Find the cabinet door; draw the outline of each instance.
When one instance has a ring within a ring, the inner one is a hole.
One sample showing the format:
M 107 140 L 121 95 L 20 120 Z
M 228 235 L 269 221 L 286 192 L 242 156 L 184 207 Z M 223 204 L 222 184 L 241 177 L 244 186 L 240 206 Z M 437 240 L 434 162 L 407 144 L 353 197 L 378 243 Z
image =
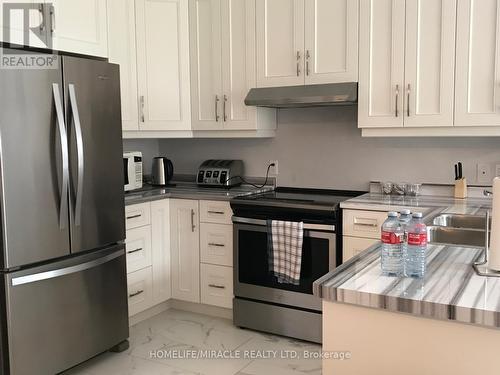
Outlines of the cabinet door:
M 18 0 L 0 0 L 0 41 L 20 45 L 26 45 L 34 47 L 45 48 L 47 47 L 47 29 L 42 22 L 43 20 L 42 14 L 46 11 L 40 4 L 34 0 L 24 0 L 21 2 Z M 38 29 L 37 32 L 41 33 L 40 38 L 30 31 L 28 40 L 24 41 L 24 31 L 26 27 L 33 29 Z M 26 8 L 32 7 L 29 11 L 29 25 L 24 25 L 24 11 L 19 7 Z M 4 24 L 4 5 L 8 6 L 10 4 L 14 9 L 10 10 L 8 15 L 5 15 L 8 19 L 8 23 Z M 7 32 L 10 32 L 10 37 L 7 37 Z
M 45 3 L 53 5 L 53 11 L 50 22 L 50 31 L 52 32 L 54 49 L 88 55 L 106 57 L 108 52 L 107 47 L 107 23 L 106 0 L 46 0 Z
M 165 199 L 151 202 L 151 221 L 152 243 L 152 272 L 153 294 L 153 303 L 157 304 L 167 300 L 171 297 L 171 279 L 170 234 L 170 209 L 169 200 Z
M 108 10 L 108 47 L 109 61 L 120 65 L 121 108 L 122 112 L 122 124 L 123 130 L 138 130 L 138 108 L 136 51 L 135 34 L 135 6 L 134 0 L 107 0 Z
M 357 255 L 376 243 L 380 242 L 374 239 L 360 238 L 344 236 L 343 239 L 343 262 L 345 262 L 351 258 Z
M 500 0 L 458 0 L 456 71 L 455 126 L 499 126 L 500 120 Z
M 455 48 L 456 0 L 406 0 L 406 36 L 404 114 L 404 126 L 453 126 Z
M 255 0 L 222 0 L 222 80 L 223 88 L 222 107 L 223 111 L 222 116 L 225 129 L 234 130 L 256 129 L 256 108 L 244 105 L 244 100 L 250 89 L 256 86 L 256 79 L 255 30 Z
M 358 34 L 359 0 L 306 0 L 305 7 L 305 80 L 305 84 L 315 84 L 358 81 Z
M 191 55 L 193 67 L 192 74 L 192 86 L 193 98 L 192 102 L 193 112 L 193 128 L 197 130 L 211 130 L 223 128 L 222 105 L 221 37 L 221 0 L 191 0 L 190 4 L 191 44 Z
M 191 130 L 190 107 L 189 66 L 189 30 L 188 7 L 187 1 L 181 0 L 136 0 L 136 26 L 139 109 L 140 130 Z
M 304 57 L 304 0 L 257 0 L 256 16 L 257 72 L 257 86 L 262 87 L 304 85 L 303 61 Z
M 199 269 L 200 265 L 199 228 L 199 216 L 198 201 L 193 200 L 173 199 L 170 202 L 170 222 L 171 244 L 172 272 L 172 297 L 181 300 L 199 303 L 200 301 Z
M 405 0 L 360 0 L 359 90 L 358 109 L 358 123 L 360 128 L 369 127 L 403 127 L 403 97 L 405 45 L 404 35 L 405 31 Z

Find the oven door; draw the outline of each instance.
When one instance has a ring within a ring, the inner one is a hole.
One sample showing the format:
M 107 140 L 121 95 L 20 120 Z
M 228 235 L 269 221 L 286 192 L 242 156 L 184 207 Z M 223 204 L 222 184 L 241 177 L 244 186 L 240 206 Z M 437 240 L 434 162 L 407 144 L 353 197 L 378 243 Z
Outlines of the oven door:
M 336 242 L 335 229 L 334 225 L 304 224 L 304 233 L 300 285 L 295 285 L 278 282 L 276 277 L 269 271 L 268 254 L 268 243 L 267 222 L 263 220 L 233 217 L 234 239 L 234 295 L 237 297 L 317 311 L 321 311 L 321 299 L 313 295 L 313 282 L 335 268 L 336 260 Z

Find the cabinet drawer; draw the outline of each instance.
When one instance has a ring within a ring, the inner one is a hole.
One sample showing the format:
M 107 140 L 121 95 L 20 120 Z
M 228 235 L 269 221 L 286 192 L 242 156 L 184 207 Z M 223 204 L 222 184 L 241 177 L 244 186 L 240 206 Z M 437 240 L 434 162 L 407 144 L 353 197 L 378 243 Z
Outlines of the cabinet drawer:
M 151 266 L 152 253 L 151 242 L 151 226 L 145 226 L 128 230 L 127 229 L 125 243 L 126 247 L 127 273 L 130 273 L 146 267 Z
M 376 239 L 366 238 L 361 238 L 355 237 L 343 236 L 343 262 L 345 262 L 351 258 L 357 255 L 371 246 L 380 241 Z
M 379 239 L 381 227 L 387 216 L 387 212 L 373 211 L 349 210 L 343 210 L 343 234 L 349 236 Z
M 226 308 L 232 308 L 233 290 L 233 268 L 229 267 L 212 265 L 202 263 L 200 266 L 200 270 L 201 302 L 205 304 L 213 305 Z
M 233 226 L 229 225 L 205 223 L 200 223 L 200 238 L 201 260 L 204 263 L 226 266 L 233 266 Z
M 232 224 L 231 218 L 232 216 L 232 211 L 229 202 L 217 201 L 200 201 L 200 222 L 211 223 L 228 224 Z
M 151 307 L 153 299 L 152 290 L 152 271 L 151 267 L 149 267 L 127 275 L 128 304 L 129 312 L 129 316 L 132 316 Z
M 141 204 L 131 205 L 125 207 L 126 225 L 126 230 L 130 229 L 135 228 L 146 225 L 149 225 L 151 221 L 150 216 L 150 203 L 145 203 Z

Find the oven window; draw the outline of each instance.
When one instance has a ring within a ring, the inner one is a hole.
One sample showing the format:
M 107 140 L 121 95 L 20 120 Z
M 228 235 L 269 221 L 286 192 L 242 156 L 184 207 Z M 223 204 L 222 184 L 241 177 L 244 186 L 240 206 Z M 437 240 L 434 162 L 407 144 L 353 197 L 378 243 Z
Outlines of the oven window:
M 312 294 L 312 290 L 313 282 L 322 276 L 329 272 L 329 244 L 330 240 L 323 238 L 317 238 L 304 236 L 300 282 L 300 285 L 295 285 L 278 283 L 276 277 L 269 271 L 267 243 L 267 233 L 264 231 L 253 231 L 240 229 L 238 232 L 238 264 L 239 282 L 249 284 L 303 293 Z

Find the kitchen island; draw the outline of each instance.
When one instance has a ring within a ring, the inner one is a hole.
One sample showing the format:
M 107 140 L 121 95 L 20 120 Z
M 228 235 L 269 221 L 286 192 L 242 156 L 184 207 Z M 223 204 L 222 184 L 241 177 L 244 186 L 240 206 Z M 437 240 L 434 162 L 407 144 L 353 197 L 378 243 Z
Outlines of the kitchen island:
M 424 279 L 395 278 L 382 275 L 380 264 L 381 244 L 374 245 L 315 282 L 313 293 L 323 299 L 323 349 L 326 354 L 333 352 L 350 352 L 347 360 L 323 359 L 323 374 L 361 375 L 366 374 L 471 374 L 475 373 L 500 374 L 500 278 L 488 278 L 476 275 L 472 265 L 483 258 L 483 248 L 452 245 L 429 244 L 427 255 L 427 271 Z M 462 203 L 468 214 L 488 207 L 488 201 L 481 199 Z M 425 207 L 433 207 L 432 216 L 439 212 L 449 212 L 452 205 L 444 205 L 439 208 L 426 202 Z M 364 198 L 360 197 L 352 204 L 361 204 Z

